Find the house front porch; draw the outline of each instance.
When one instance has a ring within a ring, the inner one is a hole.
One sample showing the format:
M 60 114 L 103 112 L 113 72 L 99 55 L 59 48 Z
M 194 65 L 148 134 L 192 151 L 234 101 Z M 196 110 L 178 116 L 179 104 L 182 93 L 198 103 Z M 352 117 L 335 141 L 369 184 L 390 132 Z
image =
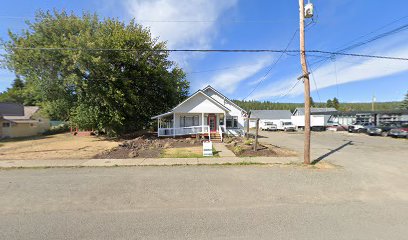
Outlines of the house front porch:
M 215 138 L 219 137 L 222 141 L 222 136 L 226 131 L 226 127 L 227 117 L 226 113 L 178 113 L 169 112 L 169 113 L 164 114 L 157 116 L 157 132 L 159 137 L 166 137 L 187 136 L 189 135 L 194 136 L 198 136 L 196 135 L 207 137 L 211 140 L 211 137 Z

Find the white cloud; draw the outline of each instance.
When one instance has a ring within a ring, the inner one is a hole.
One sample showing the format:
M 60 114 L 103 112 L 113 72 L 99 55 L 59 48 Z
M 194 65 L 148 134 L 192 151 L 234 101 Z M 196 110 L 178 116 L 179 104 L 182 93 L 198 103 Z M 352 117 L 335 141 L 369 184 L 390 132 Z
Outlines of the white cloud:
M 211 85 L 216 88 L 222 91 L 230 94 L 234 92 L 241 82 L 255 75 L 261 70 L 267 66 L 270 65 L 273 59 L 271 56 L 263 56 L 251 61 L 251 63 L 243 64 L 238 65 L 249 65 L 246 67 L 224 71 L 220 73 L 213 76 L 210 81 Z
M 338 57 L 335 64 L 333 62 L 329 61 L 321 67 L 314 71 L 314 76 L 318 89 L 321 89 L 342 84 L 373 79 L 390 76 L 403 72 L 408 71 L 407 61 L 378 59 L 372 58 L 358 58 L 343 56 L 345 57 Z M 274 101 L 281 100 L 282 96 L 288 93 L 289 89 L 293 86 L 296 81 L 297 76 L 293 75 L 291 77 L 282 80 L 275 84 L 271 84 L 264 90 L 256 92 L 251 98 L 256 100 L 265 99 L 269 99 Z M 404 57 L 408 56 L 408 45 L 397 46 L 387 51 L 385 44 L 382 48 L 378 47 L 376 48 L 381 50 L 376 51 L 375 55 L 381 55 L 397 57 Z M 299 83 L 287 96 L 297 96 L 303 94 L 303 84 Z M 311 91 L 315 90 L 314 82 L 311 75 Z M 337 80 L 336 77 L 336 71 L 337 73 Z
M 210 47 L 211 43 L 217 32 L 217 25 L 220 25 L 215 22 L 226 10 L 230 9 L 236 5 L 237 0 L 224 0 L 220 1 L 214 0 L 128 0 L 125 4 L 126 9 L 131 16 L 137 20 L 141 21 L 142 25 L 150 27 L 153 37 L 160 37 L 160 41 L 168 41 L 168 48 L 206 48 Z M 167 20 L 176 21 L 210 21 L 208 22 L 179 22 L 175 23 L 157 22 L 145 22 L 148 21 L 169 21 Z

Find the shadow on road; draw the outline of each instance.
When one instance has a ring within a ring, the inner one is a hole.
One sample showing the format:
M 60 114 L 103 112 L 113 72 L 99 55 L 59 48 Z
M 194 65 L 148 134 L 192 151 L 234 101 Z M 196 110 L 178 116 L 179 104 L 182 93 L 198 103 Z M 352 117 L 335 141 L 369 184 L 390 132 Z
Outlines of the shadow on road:
M 318 163 L 322 160 L 336 152 L 340 150 L 349 145 L 353 145 L 353 142 L 352 141 L 348 141 L 348 142 L 342 145 L 335 149 L 334 149 L 327 153 L 321 156 L 314 160 L 313 160 L 311 164 L 314 165 Z

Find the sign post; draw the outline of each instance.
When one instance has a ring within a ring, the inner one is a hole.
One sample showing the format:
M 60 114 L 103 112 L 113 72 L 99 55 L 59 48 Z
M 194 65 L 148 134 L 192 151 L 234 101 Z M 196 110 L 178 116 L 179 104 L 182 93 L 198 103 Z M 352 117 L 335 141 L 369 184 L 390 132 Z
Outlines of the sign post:
M 203 156 L 212 157 L 213 155 L 213 149 L 212 142 L 210 141 L 204 141 L 203 144 Z

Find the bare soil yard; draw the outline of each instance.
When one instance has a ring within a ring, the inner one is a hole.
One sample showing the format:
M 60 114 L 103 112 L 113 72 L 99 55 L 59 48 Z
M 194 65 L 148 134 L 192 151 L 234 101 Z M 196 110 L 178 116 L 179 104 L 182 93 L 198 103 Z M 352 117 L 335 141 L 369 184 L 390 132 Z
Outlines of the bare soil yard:
M 287 157 L 296 156 L 297 154 L 296 152 L 288 149 L 270 144 L 264 143 L 260 141 L 258 143 L 257 151 L 254 151 L 254 139 L 250 138 L 251 139 L 246 139 L 242 137 L 235 137 L 231 138 L 225 138 L 226 147 L 232 151 L 236 156 L 243 157 L 254 157 L 258 156 L 275 157 Z
M 119 142 L 108 140 L 107 139 L 94 136 L 82 136 L 80 137 L 74 136 L 68 133 L 60 134 L 45 136 L 40 136 L 18 139 L 9 139 L 0 141 L 0 160 L 24 160 L 47 159 L 83 159 L 92 158 L 101 152 L 118 146 Z
M 195 157 L 202 154 L 202 146 L 201 142 L 194 139 L 188 138 L 181 138 L 177 139 L 169 138 L 158 138 L 155 136 L 146 134 L 130 140 L 125 141 L 118 146 L 109 150 L 105 151 L 100 154 L 96 155 L 95 158 L 108 158 L 112 159 L 131 158 L 148 158 L 171 157 Z

